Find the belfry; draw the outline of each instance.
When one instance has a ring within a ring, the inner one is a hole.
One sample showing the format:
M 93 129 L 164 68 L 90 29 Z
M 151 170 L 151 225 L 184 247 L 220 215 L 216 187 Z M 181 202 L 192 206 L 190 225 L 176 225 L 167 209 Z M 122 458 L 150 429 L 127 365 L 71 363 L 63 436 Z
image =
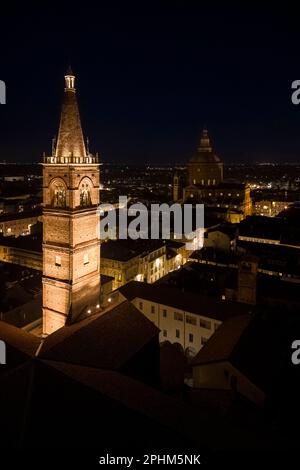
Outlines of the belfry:
M 74 75 L 70 69 L 65 77 L 65 86 L 59 130 L 57 141 L 52 150 L 52 156 L 43 156 L 43 335 L 49 334 L 66 324 L 70 324 L 99 310 L 100 298 L 100 242 L 99 219 L 97 215 L 97 209 L 100 200 L 99 193 L 100 172 L 99 168 L 98 157 L 87 152 L 84 141 L 76 95 Z

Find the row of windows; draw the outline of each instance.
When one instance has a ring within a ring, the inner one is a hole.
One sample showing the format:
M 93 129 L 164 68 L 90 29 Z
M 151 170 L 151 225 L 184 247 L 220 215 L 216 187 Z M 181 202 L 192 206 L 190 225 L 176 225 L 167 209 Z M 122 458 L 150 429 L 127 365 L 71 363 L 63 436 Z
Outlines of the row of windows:
M 203 319 L 200 318 L 200 327 L 208 329 L 211 329 L 211 321 Z M 186 315 L 186 323 L 189 324 L 197 326 L 197 320 L 196 318 L 189 315 Z M 174 320 L 181 321 L 183 321 L 183 314 L 179 312 L 174 312 Z M 165 318 L 167 318 L 167 310 L 163 308 L 162 315 Z M 151 313 L 155 315 L 155 306 L 151 304 Z M 143 311 L 143 302 L 139 302 L 139 309 Z
M 165 247 L 163 247 L 149 254 L 148 257 L 149 261 L 151 261 L 160 256 L 164 254 L 165 250 Z
M 194 341 L 194 334 L 190 333 L 189 333 L 188 337 L 188 341 L 191 343 L 195 342 Z M 202 346 L 206 343 L 208 339 L 204 337 L 201 337 L 201 344 Z M 168 337 L 168 333 L 165 329 L 162 331 L 163 337 L 167 338 Z M 179 339 L 180 339 L 180 330 L 176 329 L 176 338 Z
M 203 178 L 201 181 L 201 185 L 203 186 L 205 185 L 205 181 Z M 207 185 L 209 186 L 211 185 L 211 181 L 209 178 L 207 181 Z M 215 185 L 216 184 L 216 180 L 214 178 L 212 181 L 212 185 Z M 193 184 L 196 184 L 196 179 L 193 179 Z M 200 171 L 199 168 L 198 171 Z

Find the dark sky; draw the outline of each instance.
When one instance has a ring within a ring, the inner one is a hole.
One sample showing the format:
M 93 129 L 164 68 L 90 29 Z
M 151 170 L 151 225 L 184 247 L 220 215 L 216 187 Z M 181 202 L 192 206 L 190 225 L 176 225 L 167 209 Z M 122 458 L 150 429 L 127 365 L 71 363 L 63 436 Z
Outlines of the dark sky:
M 211 2 L 140 3 L 144 7 L 139 6 L 83 7 L 78 8 L 74 2 L 68 1 L 68 8 L 58 4 L 43 10 L 28 6 L 2 12 L 0 38 L 0 79 L 5 80 L 7 88 L 7 104 L 0 106 L 0 160 L 15 161 L 37 161 L 43 151 L 50 152 L 52 136 L 57 132 L 60 106 L 64 84 L 63 75 L 70 62 L 76 75 L 78 95 L 84 131 L 89 138 L 92 151 L 98 151 L 106 162 L 184 162 L 196 148 L 202 125 L 207 126 L 217 152 L 225 161 L 298 161 L 300 153 L 300 107 L 291 103 L 291 82 L 300 78 L 300 16 L 285 2 L 279 7 L 221 7 Z

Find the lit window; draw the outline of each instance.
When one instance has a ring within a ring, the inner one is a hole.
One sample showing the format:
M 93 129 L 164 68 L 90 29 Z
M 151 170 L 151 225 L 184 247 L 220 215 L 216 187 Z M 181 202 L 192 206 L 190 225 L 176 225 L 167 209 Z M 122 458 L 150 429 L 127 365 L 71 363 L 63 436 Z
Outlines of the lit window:
M 84 265 L 88 264 L 89 262 L 89 254 L 87 253 L 85 254 L 84 255 Z
M 178 312 L 174 312 L 174 319 L 179 321 L 183 321 L 183 316 L 182 314 Z
M 7 231 L 7 233 L 11 233 L 11 228 L 8 228 Z
M 188 315 L 186 317 L 186 322 L 187 324 L 196 325 L 196 318 L 192 317 Z
M 57 266 L 61 266 L 61 256 L 56 256 L 55 259 L 55 265 Z
M 200 327 L 208 329 L 212 328 L 211 327 L 211 322 L 203 319 L 200 319 Z

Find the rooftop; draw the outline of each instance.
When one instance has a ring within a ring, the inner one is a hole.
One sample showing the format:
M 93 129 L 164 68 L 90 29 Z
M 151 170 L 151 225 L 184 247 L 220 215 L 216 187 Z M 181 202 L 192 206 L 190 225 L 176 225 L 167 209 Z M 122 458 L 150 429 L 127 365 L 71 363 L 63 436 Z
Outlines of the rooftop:
M 209 340 L 198 353 L 193 360 L 193 366 L 219 362 L 229 362 L 257 386 L 262 390 L 266 392 L 271 390 L 271 387 L 278 383 L 280 372 L 280 366 L 282 363 L 282 354 L 286 354 L 284 350 L 285 346 L 285 341 L 283 341 L 281 325 L 272 323 L 263 317 L 257 315 L 252 317 L 245 315 L 227 320 L 220 326 Z
M 3 222 L 16 220 L 29 218 L 38 217 L 42 215 L 42 206 L 37 208 L 30 211 L 14 213 L 2 214 L 0 216 L 0 223 Z
M 19 249 L 32 251 L 38 253 L 42 253 L 42 234 L 37 234 L 35 235 L 31 235 L 16 237 L 11 237 L 13 236 L 7 237 L 1 236 L 0 239 L 0 245 L 17 248 Z
M 192 292 L 187 292 L 172 286 L 157 284 L 150 284 L 134 281 L 132 281 L 118 289 L 129 301 L 138 298 L 147 300 L 187 312 L 222 321 L 228 318 L 252 312 L 254 307 L 249 305 L 236 302 L 232 302 L 223 300 L 218 300 Z
M 147 240 L 139 239 L 135 240 L 127 239 L 122 240 L 109 240 L 101 245 L 101 258 L 103 258 L 120 261 L 127 261 L 138 256 L 145 256 L 148 254 L 165 246 L 165 242 L 162 240 Z
M 72 325 L 61 328 L 46 338 L 42 346 L 39 356 L 44 359 L 59 361 L 66 361 L 75 364 L 106 369 L 117 370 L 141 349 L 146 344 L 159 333 L 158 328 L 134 307 L 130 301 L 125 301 L 103 314 L 95 315 Z

